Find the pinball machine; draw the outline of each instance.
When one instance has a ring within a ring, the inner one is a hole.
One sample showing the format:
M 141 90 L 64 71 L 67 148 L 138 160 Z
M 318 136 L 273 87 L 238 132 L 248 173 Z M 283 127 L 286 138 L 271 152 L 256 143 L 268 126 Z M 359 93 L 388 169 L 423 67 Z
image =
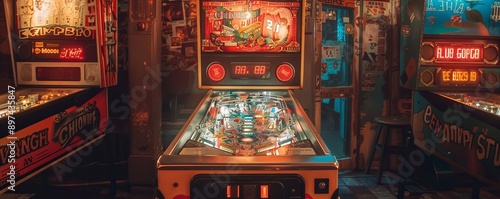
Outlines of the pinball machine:
M 464 173 L 473 177 L 476 181 L 499 187 L 500 183 L 500 141 L 499 126 L 500 110 L 500 71 L 499 56 L 500 34 L 500 2 L 492 0 L 480 1 L 461 0 L 457 1 L 440 1 L 432 0 L 426 1 L 408 0 L 401 3 L 402 12 L 401 43 L 401 82 L 403 86 L 413 90 L 413 109 L 412 121 L 415 140 L 415 144 L 426 151 L 421 155 L 424 159 L 434 155 L 450 166 L 443 166 L 457 173 Z
M 326 146 L 294 94 L 293 89 L 302 89 L 304 58 L 304 22 L 305 2 L 296 0 L 288 1 L 229 1 L 207 0 L 198 2 L 198 83 L 200 88 L 209 90 L 175 138 L 158 160 L 158 189 L 163 198 L 338 198 L 338 161 Z
M 0 158 L 0 171 L 5 174 L 0 177 L 0 193 L 14 191 L 19 184 L 102 138 L 105 132 L 108 115 L 107 100 L 107 88 L 116 84 L 116 66 L 117 40 L 116 23 L 116 1 L 74 0 L 51 0 L 47 1 L 29 0 L 8 0 L 3 2 L 5 8 L 14 82 L 14 85 L 5 85 L 7 92 L 0 94 Z M 62 176 L 64 172 L 56 173 Z

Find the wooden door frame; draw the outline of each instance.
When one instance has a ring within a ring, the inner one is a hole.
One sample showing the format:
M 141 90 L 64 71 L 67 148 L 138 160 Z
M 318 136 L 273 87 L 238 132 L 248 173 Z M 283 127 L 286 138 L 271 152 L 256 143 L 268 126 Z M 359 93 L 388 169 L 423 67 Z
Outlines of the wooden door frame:
M 351 111 L 352 111 L 350 123 L 345 125 L 351 125 L 350 132 L 347 133 L 350 137 L 349 142 L 349 149 L 346 158 L 338 159 L 341 170 L 352 170 L 357 169 L 358 165 L 357 157 L 359 145 L 359 124 L 358 120 L 359 116 L 359 88 L 358 84 L 359 78 L 359 71 L 355 52 L 353 50 L 352 59 L 352 82 L 351 86 L 345 87 L 323 88 L 321 86 L 321 40 L 322 36 L 321 27 L 316 27 L 322 23 L 318 20 L 314 20 L 316 29 L 314 32 L 314 47 L 315 57 L 314 61 L 315 73 L 315 81 L 314 114 L 315 112 L 314 120 L 314 124 L 319 132 L 321 132 L 321 113 L 322 99 L 327 98 L 352 98 Z M 348 7 L 329 4 L 327 5 L 337 6 L 346 9 L 352 9 L 353 18 L 352 22 L 354 26 L 354 21 L 357 12 L 355 7 Z M 360 35 L 358 31 L 354 31 L 353 36 L 354 40 L 352 45 L 354 45 L 355 41 Z M 313 18 L 316 18 L 315 14 L 321 12 L 321 10 L 316 12 L 312 12 Z M 321 9 L 323 6 L 314 6 L 315 9 Z M 313 4 L 321 4 L 321 2 L 317 1 Z

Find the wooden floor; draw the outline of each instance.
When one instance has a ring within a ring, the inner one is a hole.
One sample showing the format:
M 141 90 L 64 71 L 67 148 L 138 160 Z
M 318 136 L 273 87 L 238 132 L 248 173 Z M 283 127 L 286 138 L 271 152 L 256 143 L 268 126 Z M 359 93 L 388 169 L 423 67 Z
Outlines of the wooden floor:
M 375 174 L 366 174 L 363 172 L 350 171 L 340 172 L 339 179 L 339 188 L 341 196 L 341 199 L 396 199 L 398 191 L 398 183 L 399 177 L 389 172 L 385 172 L 381 180 L 380 184 L 376 184 L 376 178 Z M 410 180 L 405 186 L 404 197 L 406 199 L 468 199 L 472 198 L 472 188 L 468 187 L 456 187 L 452 190 L 442 190 L 438 191 L 427 188 Z M 488 188 L 483 188 L 486 190 L 480 190 L 480 198 L 485 199 L 500 199 L 500 189 Z M 372 173 L 376 173 L 374 170 Z

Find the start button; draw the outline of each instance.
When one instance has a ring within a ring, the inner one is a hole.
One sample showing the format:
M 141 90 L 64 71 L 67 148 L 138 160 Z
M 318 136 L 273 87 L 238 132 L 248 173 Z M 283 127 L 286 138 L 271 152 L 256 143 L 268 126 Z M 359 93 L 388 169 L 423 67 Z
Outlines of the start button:
M 220 64 L 219 63 L 215 63 L 210 65 L 209 65 L 207 69 L 207 74 L 210 79 L 211 80 L 217 82 L 222 80 L 225 76 L 225 71 L 224 67 Z
M 278 66 L 276 70 L 276 76 L 279 81 L 286 82 L 290 80 L 294 77 L 295 73 L 293 66 L 287 63 L 283 63 Z

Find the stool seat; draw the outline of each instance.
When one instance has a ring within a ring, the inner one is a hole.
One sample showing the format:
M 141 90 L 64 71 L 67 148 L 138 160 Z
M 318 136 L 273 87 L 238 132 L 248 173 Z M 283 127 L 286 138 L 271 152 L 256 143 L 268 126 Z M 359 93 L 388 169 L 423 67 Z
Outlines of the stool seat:
M 411 118 L 409 117 L 398 117 L 391 116 L 387 117 L 378 117 L 374 119 L 375 121 L 376 122 L 381 124 L 397 126 L 410 126 L 411 124 Z
M 377 181 L 380 185 L 385 160 L 388 153 L 394 153 L 404 155 L 403 157 L 407 157 L 409 150 L 412 146 L 413 142 L 413 136 L 410 117 L 385 116 L 383 117 L 376 117 L 374 120 L 378 126 L 370 151 L 367 162 L 367 166 L 365 169 L 365 173 L 369 173 L 372 162 L 376 151 L 380 151 L 381 153 L 380 162 L 378 172 Z M 401 138 L 401 144 L 397 145 L 390 145 L 389 142 L 390 139 L 393 135 L 393 133 L 398 133 Z

